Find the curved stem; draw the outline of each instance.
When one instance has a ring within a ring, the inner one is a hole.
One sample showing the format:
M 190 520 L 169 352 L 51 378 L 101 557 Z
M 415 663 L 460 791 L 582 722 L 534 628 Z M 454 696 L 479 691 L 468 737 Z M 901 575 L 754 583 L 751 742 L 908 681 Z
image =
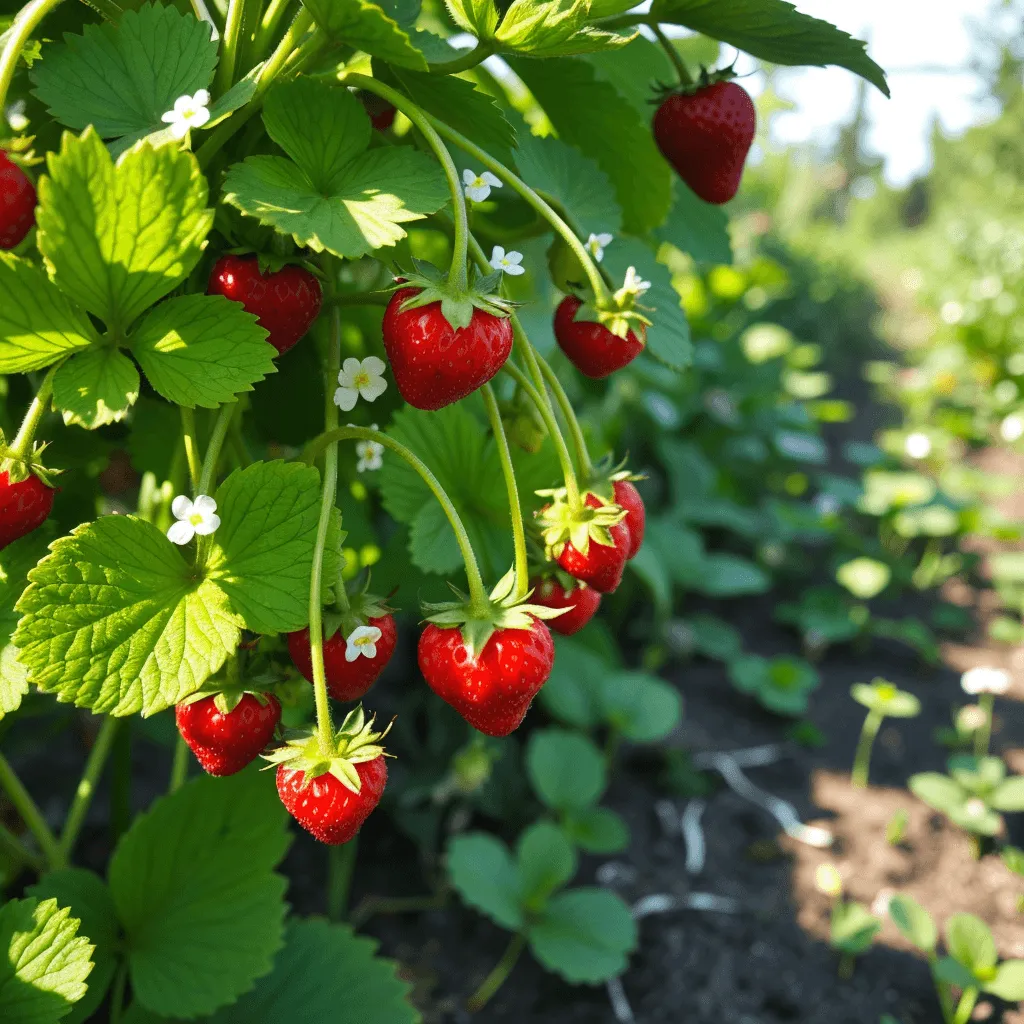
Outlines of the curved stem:
M 876 711 L 870 710 L 865 718 L 857 748 L 851 776 L 851 783 L 856 788 L 866 788 L 868 784 L 870 760 L 873 744 L 883 720 L 883 716 Z
M 334 752 L 335 746 L 333 723 L 330 710 L 323 652 L 322 594 L 323 584 L 323 558 L 331 516 L 336 504 L 338 473 L 338 446 L 336 442 L 326 446 L 324 458 L 322 499 L 313 556 L 309 596 L 309 632 L 318 735 L 321 752 L 327 757 Z M 339 411 L 333 400 L 333 385 L 338 376 L 341 362 L 341 311 L 335 306 L 331 311 L 331 329 L 328 353 L 324 369 L 326 378 L 325 397 L 325 432 L 338 428 Z
M 85 3 L 105 19 L 113 24 L 117 24 L 124 13 L 124 9 L 112 0 L 84 0 Z
M 128 977 L 128 965 L 127 960 L 122 960 L 118 966 L 112 987 L 110 1002 L 110 1024 L 120 1024 L 123 1014 L 126 989 Z
M 4 826 L 0 823 L 0 848 L 17 865 L 25 864 L 41 874 L 45 869 L 45 864 L 42 858 L 25 847 L 19 839 Z
M 259 54 L 266 51 L 282 20 L 292 0 L 271 0 L 262 17 L 259 29 L 256 34 L 255 47 L 255 53 Z
M 678 51 L 657 23 L 650 23 L 649 27 L 659 42 L 677 73 L 682 89 L 692 87 L 693 79 Z
M 570 227 L 549 204 L 512 171 L 468 138 L 438 119 L 427 115 L 439 134 L 458 146 L 511 186 L 539 215 L 545 219 L 564 240 L 581 262 L 599 307 L 609 302 L 609 293 L 601 274 L 584 245 Z
M 61 0 L 32 0 L 18 13 L 8 31 L 7 39 L 0 54 L 0 113 L 5 109 L 7 96 L 21 53 L 32 34 L 46 15 L 58 6 Z
M 50 868 L 57 869 L 65 866 L 65 861 L 58 845 L 56 838 L 44 819 L 40 810 L 5 757 L 0 753 L 0 785 L 3 789 L 26 825 L 35 837 Z
M 430 74 L 449 75 L 472 69 L 492 55 L 494 51 L 490 45 L 482 41 L 478 41 L 475 47 L 467 50 L 459 56 L 449 61 L 434 63 L 428 63 L 428 70 Z
M 471 1012 L 476 1012 L 483 1008 L 490 999 L 498 990 L 508 977 L 515 965 L 525 946 L 526 940 L 522 934 L 516 933 L 512 938 L 502 958 L 473 995 L 467 1001 L 467 1009 Z
M 190 750 L 184 739 L 179 735 L 177 740 L 168 789 L 168 793 L 174 793 L 185 783 L 188 773 Z
M 589 481 L 593 474 L 593 466 L 582 430 L 574 409 L 560 381 L 551 366 L 533 349 L 537 363 L 544 378 L 553 393 L 573 438 L 582 475 L 585 481 Z
M 200 493 L 199 484 L 201 473 L 201 461 L 198 450 L 194 410 L 183 405 L 180 409 L 184 447 L 190 478 L 190 482 L 194 496 Z
M 519 599 L 525 598 L 528 591 L 528 558 L 524 523 L 517 482 L 507 439 L 498 406 L 492 386 L 488 383 L 481 390 L 498 451 L 506 486 L 512 524 L 515 556 L 515 573 L 516 577 L 515 596 Z
M 10 446 L 12 457 L 27 463 L 31 454 L 37 430 L 49 406 L 52 395 L 54 376 L 60 364 L 56 364 L 46 374 L 26 413 L 18 432 Z M 0 104 L 0 111 L 4 110 Z
M 121 720 L 108 715 L 104 720 L 91 750 L 60 836 L 58 847 L 65 862 L 69 862 L 71 854 L 95 792 L 97 783 L 111 749 L 114 739 L 121 724 Z
M 489 602 L 475 554 L 467 532 L 456 508 L 445 490 L 429 468 L 410 450 L 390 436 L 379 431 L 368 428 L 347 426 L 326 432 L 315 439 L 307 446 L 303 459 L 310 463 L 329 445 L 342 440 L 373 440 L 401 457 L 424 481 L 444 511 L 455 534 L 465 564 L 472 607 L 481 611 Z
M 962 994 L 953 1017 L 953 1024 L 966 1024 L 970 1020 L 979 995 L 979 990 L 975 987 L 968 987 Z
M 449 282 L 463 288 L 467 286 L 467 259 L 469 239 L 468 216 L 463 188 L 456 166 L 435 125 L 440 129 L 440 124 L 404 95 L 373 78 L 358 74 L 346 74 L 342 81 L 378 95 L 403 113 L 421 132 L 442 166 L 451 192 L 454 215 L 454 232 L 452 261 L 449 273 Z
M 336 610 L 344 614 L 350 611 L 351 607 L 344 576 L 344 560 L 339 558 L 339 565 L 336 584 L 335 585 L 335 606 Z
M 219 62 L 217 68 L 214 86 L 216 93 L 220 94 L 227 91 L 233 85 L 245 17 L 246 0 L 229 0 L 225 22 L 225 26 Z
M 210 437 L 197 486 L 197 494 L 209 494 L 215 480 L 216 470 L 221 450 L 228 432 L 233 414 L 237 407 L 237 401 L 221 406 Z
M 509 360 L 502 366 L 502 371 L 510 375 L 534 403 L 544 422 L 555 446 L 565 481 L 568 503 L 572 509 L 578 509 L 582 502 L 577 478 L 569 451 L 549 404 L 520 369 Z
M 341 921 L 345 919 L 358 847 L 358 834 L 341 846 L 328 847 L 327 918 L 332 921 Z

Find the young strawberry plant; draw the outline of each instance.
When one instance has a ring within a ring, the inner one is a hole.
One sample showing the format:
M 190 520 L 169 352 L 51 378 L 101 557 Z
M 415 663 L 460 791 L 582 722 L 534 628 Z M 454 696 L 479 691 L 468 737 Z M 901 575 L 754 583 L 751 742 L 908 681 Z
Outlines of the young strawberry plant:
M 236 0 L 185 8 L 152 2 L 30 0 L 0 34 L 0 346 L 4 437 L 0 438 L 1 716 L 14 741 L 36 715 L 86 732 L 89 750 L 80 782 L 41 807 L 15 753 L 0 756 L 0 782 L 21 823 L 0 829 L 13 897 L 0 908 L 0 948 L 7 947 L 0 1019 L 11 1022 L 292 1019 L 397 1024 L 418 1019 L 395 968 L 347 926 L 289 915 L 279 866 L 298 827 L 330 848 L 331 909 L 344 906 L 359 830 L 381 801 L 404 752 L 374 687 L 394 658 L 409 689 L 422 687 L 406 655 L 414 640 L 425 685 L 460 717 L 458 741 L 438 744 L 451 763 L 436 792 L 474 796 L 501 760 L 484 739 L 516 731 L 566 650 L 551 635 L 577 633 L 636 570 L 665 612 L 672 586 L 657 574 L 673 519 L 647 524 L 647 485 L 624 447 L 589 437 L 572 396 L 627 370 L 686 389 L 695 348 L 669 263 L 674 253 L 727 244 L 722 204 L 736 193 L 756 127 L 752 99 L 727 67 L 696 67 L 672 35 L 682 26 L 776 64 L 841 65 L 887 92 L 885 77 L 858 40 L 777 0 L 725 5 L 659 0 L 644 14 L 614 0 L 451 0 L 450 4 Z M 669 735 L 681 716 L 677 692 L 648 673 L 605 665 L 591 678 L 556 682 L 545 704 L 580 731 L 602 730 L 604 754 L 583 734 L 545 729 L 527 743 L 524 772 L 546 810 L 510 850 L 496 838 L 471 832 L 448 842 L 448 875 L 461 896 L 514 935 L 506 955 L 467 1004 L 482 1007 L 525 949 L 571 984 L 593 984 L 620 975 L 637 940 L 633 917 L 619 896 L 591 886 L 564 888 L 577 875 L 577 849 L 610 853 L 629 840 L 623 821 L 598 805 L 620 741 L 651 742 Z M 802 711 L 815 670 L 792 660 L 765 665 L 750 689 L 776 711 Z M 156 785 L 132 775 L 131 739 L 171 732 L 177 733 L 170 773 Z M 704 560 L 718 593 L 749 592 L 758 567 L 724 553 Z M 117 811 L 97 842 L 82 841 L 101 782 Z M 813 442 L 796 430 L 789 453 Z M 131 821 L 132 795 L 149 805 Z

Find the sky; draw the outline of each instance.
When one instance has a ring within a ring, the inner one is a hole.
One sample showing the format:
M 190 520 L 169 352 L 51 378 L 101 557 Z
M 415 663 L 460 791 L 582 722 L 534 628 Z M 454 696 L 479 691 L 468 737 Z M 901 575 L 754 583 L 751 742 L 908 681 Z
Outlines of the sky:
M 871 125 L 867 140 L 868 150 L 885 158 L 885 177 L 892 185 L 901 185 L 929 168 L 930 160 L 929 136 L 933 119 L 937 116 L 945 133 L 954 135 L 995 113 L 979 97 L 982 87 L 980 79 L 968 69 L 973 40 L 967 17 L 984 17 L 989 0 L 793 0 L 802 12 L 832 21 L 851 34 L 869 42 L 869 54 L 888 72 L 892 98 L 888 100 L 874 88 L 869 89 L 868 109 Z M 838 125 L 849 118 L 854 108 L 857 79 L 843 69 L 788 69 L 779 76 L 777 91 L 797 105 L 795 111 L 777 116 L 774 135 L 781 144 L 832 139 Z M 945 74 L 932 73 L 929 68 L 950 69 Z

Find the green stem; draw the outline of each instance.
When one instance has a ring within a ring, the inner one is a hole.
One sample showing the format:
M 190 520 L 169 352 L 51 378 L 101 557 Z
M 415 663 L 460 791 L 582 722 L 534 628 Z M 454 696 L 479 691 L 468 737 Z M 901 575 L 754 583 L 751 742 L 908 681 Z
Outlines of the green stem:
M 181 405 L 180 410 L 184 447 L 193 496 L 199 495 L 199 482 L 201 474 L 201 462 L 198 447 L 194 410 Z
M 855 962 L 855 957 L 851 954 L 847 953 L 843 953 L 840 958 L 838 968 L 838 975 L 840 979 L 846 981 L 853 977 Z
M 326 445 L 324 459 L 322 498 L 311 571 L 309 597 L 309 633 L 318 734 L 321 752 L 327 757 L 336 749 L 327 685 L 323 653 L 322 593 L 323 581 L 323 559 L 331 516 L 337 501 L 338 461 L 338 443 Z M 325 367 L 325 432 L 336 430 L 339 420 L 339 410 L 333 400 L 333 386 L 340 372 L 342 339 L 340 310 L 335 306 L 331 311 L 331 335 Z
M 851 777 L 851 783 L 856 788 L 866 788 L 868 783 L 870 760 L 873 744 L 883 720 L 884 715 L 874 710 L 870 710 L 865 719 L 856 751 Z
M 358 847 L 358 835 L 342 845 L 328 848 L 328 875 L 327 914 L 329 921 L 344 921 L 348 903 Z
M 977 758 L 988 756 L 990 746 L 994 709 L 994 696 L 988 692 L 979 695 L 978 701 L 979 707 L 985 712 L 985 723 L 975 732 L 974 743 L 974 751 Z
M 928 961 L 943 1020 L 947 1024 L 951 1024 L 952 1010 L 951 992 L 948 985 L 940 979 L 936 971 L 938 960 L 937 955 L 933 949 L 928 955 Z
M 498 450 L 506 487 L 511 516 L 515 556 L 515 572 L 516 578 L 515 595 L 517 599 L 524 599 L 529 589 L 528 558 L 526 543 L 525 528 L 514 468 L 504 427 L 492 386 L 488 383 L 481 389 L 489 420 Z
M 974 987 L 969 987 L 963 991 L 955 1012 L 953 1019 L 953 1024 L 966 1024 L 970 1020 L 979 995 L 979 990 Z
M 187 779 L 190 757 L 190 750 L 184 739 L 179 735 L 176 743 L 168 789 L 168 793 L 173 793 L 180 789 Z
M 122 960 L 118 966 L 112 987 L 110 1003 L 110 1024 L 120 1024 L 123 1015 L 125 994 L 128 976 L 128 965 L 126 960 Z
M 237 407 L 237 401 L 220 406 L 208 444 L 197 486 L 197 494 L 209 494 L 214 484 L 219 456 L 229 429 L 232 417 Z
M 66 863 L 53 833 L 45 821 L 40 810 L 5 757 L 0 753 L 0 785 L 3 789 L 26 825 L 35 837 L 50 869 L 58 869 L 64 867 Z
M 52 395 L 54 377 L 59 364 L 51 368 L 45 376 L 24 417 L 18 432 L 10 446 L 12 458 L 25 462 L 29 461 L 38 428 L 49 406 Z M 4 109 L 0 102 L 0 112 Z
M 218 38 L 220 34 L 218 26 L 214 18 L 203 0 L 191 0 L 191 4 L 194 13 L 197 19 L 206 23 L 212 28 L 212 35 L 214 39 Z
M 447 179 L 452 198 L 454 214 L 454 232 L 452 260 L 449 275 L 449 282 L 465 290 L 468 282 L 467 271 L 467 261 L 469 238 L 468 216 L 463 188 L 455 163 L 439 134 L 440 124 L 404 95 L 373 78 L 358 74 L 346 74 L 343 79 L 345 83 L 353 85 L 380 96 L 399 110 L 419 129 L 440 163 Z
M 328 445 L 345 440 L 374 440 L 402 458 L 424 481 L 444 511 L 455 534 L 465 564 L 472 608 L 481 612 L 490 603 L 467 531 L 458 512 L 447 493 L 429 468 L 410 450 L 387 434 L 367 428 L 346 426 L 326 432 L 308 444 L 303 457 L 310 464 Z
M 110 836 L 111 846 L 115 846 L 118 840 L 130 827 L 132 812 L 132 717 L 127 717 L 122 720 L 122 726 L 116 731 L 111 755 L 110 790 L 109 794 L 110 810 Z
M 554 395 L 561 412 L 572 435 L 582 476 L 587 482 L 593 477 L 593 466 L 583 432 L 570 400 L 556 374 L 549 364 L 530 345 L 544 379 Z
M 335 585 L 335 607 L 340 613 L 344 614 L 350 611 L 351 606 L 347 591 L 346 582 L 344 576 L 344 561 L 339 559 L 339 565 L 336 584 Z
M 605 761 L 609 769 L 614 765 L 622 740 L 622 733 L 618 726 L 613 724 L 609 726 L 606 738 L 604 750 Z
M 439 134 L 458 146 L 511 186 L 540 216 L 544 218 L 565 241 L 580 261 L 587 275 L 598 306 L 603 307 L 609 303 L 609 294 L 603 278 L 586 248 L 574 232 L 550 205 L 512 171 L 468 138 L 438 119 L 427 115 Z
M 471 1012 L 476 1012 L 483 1008 L 506 980 L 514 967 L 525 946 L 526 940 L 524 935 L 517 933 L 512 938 L 502 958 L 476 991 L 467 1001 L 467 1009 Z
M 246 11 L 246 0 L 229 0 L 221 49 L 214 85 L 214 90 L 217 95 L 224 93 L 233 85 Z
M 442 909 L 448 904 L 446 894 L 437 895 L 406 897 L 369 896 L 360 901 L 349 917 L 349 922 L 353 928 L 358 928 L 376 914 L 400 914 Z
M 118 719 L 108 715 L 104 719 L 91 750 L 60 836 L 58 847 L 64 862 L 70 862 L 72 852 L 96 790 L 96 786 L 109 754 L 115 737 L 122 722 Z
M 261 54 L 267 51 L 292 0 L 271 0 L 261 20 L 260 26 L 256 34 L 255 47 L 255 54 Z
M 502 367 L 502 371 L 514 379 L 534 404 L 542 418 L 553 440 L 564 478 L 567 494 L 567 501 L 572 509 L 577 509 L 583 504 L 578 482 L 569 451 L 549 404 L 528 378 L 516 365 L 509 360 Z
M 428 64 L 428 69 L 431 74 L 446 75 L 454 74 L 474 68 L 493 54 L 493 47 L 488 43 L 479 40 L 475 47 L 466 51 L 460 56 L 449 61 Z
M 85 3 L 112 24 L 117 24 L 125 10 L 111 0 L 84 0 Z
M 18 864 L 25 864 L 40 873 L 45 869 L 45 863 L 42 858 L 25 847 L 23 843 L 11 832 L 0 823 L 0 848 Z
M 686 89 L 693 86 L 693 78 L 676 48 L 657 23 L 650 23 L 649 27 L 661 45 L 679 77 L 681 88 Z
M 16 16 L 6 35 L 6 41 L 0 54 L 0 112 L 5 111 L 7 95 L 22 51 L 34 31 L 45 17 L 58 6 L 61 0 L 31 0 Z

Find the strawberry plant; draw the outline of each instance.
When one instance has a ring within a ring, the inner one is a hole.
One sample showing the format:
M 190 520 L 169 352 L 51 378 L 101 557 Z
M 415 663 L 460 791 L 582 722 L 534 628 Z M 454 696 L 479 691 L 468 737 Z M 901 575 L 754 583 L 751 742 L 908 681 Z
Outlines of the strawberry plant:
M 538 694 L 552 715 L 576 729 L 534 732 L 519 770 L 545 809 L 510 851 L 498 838 L 470 831 L 447 842 L 447 873 L 460 895 L 514 935 L 507 954 L 468 1003 L 481 1008 L 524 949 L 571 984 L 596 984 L 621 974 L 636 943 L 635 920 L 621 898 L 594 886 L 564 887 L 577 875 L 578 851 L 615 852 L 629 841 L 624 822 L 599 804 L 620 742 L 660 742 L 679 723 L 681 702 L 669 684 L 573 640 L 605 601 L 646 586 L 665 620 L 690 542 L 671 537 L 681 511 L 648 512 L 648 486 L 619 440 L 594 435 L 581 411 L 638 375 L 685 395 L 710 350 L 692 339 L 674 260 L 728 246 L 722 203 L 736 194 L 755 127 L 751 99 L 726 68 L 698 68 L 661 26 L 687 28 L 773 63 L 843 66 L 887 92 L 885 77 L 859 41 L 779 0 L 720 4 L 658 0 L 642 15 L 613 0 L 451 0 L 450 4 L 236 0 L 217 5 L 31 0 L 0 36 L 0 374 L 4 375 L 0 507 L 3 620 L 0 691 L 4 736 L 18 739 L 34 716 L 88 730 L 89 751 L 78 786 L 61 789 L 62 820 L 44 812 L 7 757 L 0 755 L 0 782 L 20 822 L 0 835 L 16 895 L 0 908 L 0 946 L 7 949 L 0 1018 L 13 1024 L 59 1021 L 328 1020 L 396 1024 L 419 1019 L 393 966 L 347 926 L 289 914 L 279 867 L 299 827 L 327 847 L 334 917 L 344 905 L 359 829 L 383 802 L 405 756 L 443 768 L 431 801 L 478 800 L 502 760 L 488 739 L 517 731 Z M 457 713 L 458 735 L 403 749 L 373 687 L 393 661 L 420 691 L 408 654 L 415 639 L 425 686 Z M 818 676 L 802 661 L 748 662 L 743 687 L 783 714 L 802 710 Z M 161 736 L 174 746 L 168 777 L 146 782 L 148 808 L 131 820 L 132 738 Z M 762 569 L 735 554 L 693 551 L 712 593 L 759 591 Z M 81 842 L 101 779 L 108 778 L 117 812 L 99 844 Z M 685 449 L 668 433 L 653 443 L 686 489 Z M 814 433 L 796 428 L 778 439 L 779 459 L 805 457 Z M 690 521 L 745 518 L 711 499 Z M 576 658 L 594 669 L 580 678 L 558 664 Z M 488 71 L 489 56 L 504 58 L 507 81 Z

